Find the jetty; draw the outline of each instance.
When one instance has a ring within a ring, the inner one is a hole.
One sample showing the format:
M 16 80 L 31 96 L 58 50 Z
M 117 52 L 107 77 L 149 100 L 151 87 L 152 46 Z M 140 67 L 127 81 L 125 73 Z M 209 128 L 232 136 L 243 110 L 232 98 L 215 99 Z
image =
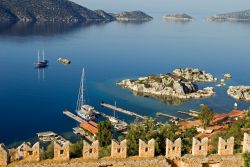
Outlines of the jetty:
M 84 121 L 85 120 L 83 120 L 79 117 L 67 110 L 64 110 L 63 113 L 64 114 L 71 118 L 80 123 Z
M 198 113 L 192 112 L 191 113 L 191 109 L 190 112 L 176 111 L 179 113 L 187 115 L 194 117 L 198 117 Z
M 156 115 L 159 116 L 164 116 L 172 119 L 175 120 L 179 119 L 180 120 L 185 120 L 183 119 L 182 118 L 171 115 L 160 112 L 157 112 Z
M 146 117 L 139 114 L 135 113 L 131 111 L 126 110 L 121 108 L 119 108 L 116 106 L 109 104 L 105 103 L 101 103 L 101 106 L 114 110 L 128 115 L 137 117 L 143 119 Z

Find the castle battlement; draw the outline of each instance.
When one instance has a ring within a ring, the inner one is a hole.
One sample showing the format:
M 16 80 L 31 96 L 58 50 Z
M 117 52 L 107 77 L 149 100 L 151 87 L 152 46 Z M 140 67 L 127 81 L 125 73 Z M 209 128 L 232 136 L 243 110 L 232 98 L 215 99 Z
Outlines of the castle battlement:
M 192 154 L 181 155 L 181 148 L 182 142 L 181 138 L 179 138 L 173 142 L 166 138 L 166 152 L 165 156 L 166 162 L 166 166 L 169 167 L 167 162 L 171 162 L 173 164 L 178 167 L 190 167 L 211 166 L 218 167 L 216 166 L 225 167 L 229 166 L 234 167 L 243 166 L 244 164 L 242 154 L 234 154 L 234 137 L 230 137 L 230 138 L 226 140 L 219 138 L 218 147 L 218 153 L 214 154 L 208 155 L 208 138 L 204 138 L 200 140 L 196 138 L 193 138 L 192 149 Z M 31 163 L 40 161 L 40 146 L 39 141 L 32 146 L 30 143 L 24 143 L 15 149 L 14 150 L 18 153 L 18 157 L 10 157 L 12 156 L 16 156 L 16 154 L 10 155 L 10 151 L 3 145 L 5 144 L 0 144 L 0 167 L 6 167 L 9 163 L 14 161 L 18 162 L 18 160 L 22 159 L 27 162 Z M 125 164 L 126 159 L 131 159 L 131 157 L 127 157 L 127 141 L 125 140 L 121 141 L 120 143 L 112 139 L 111 150 L 111 157 L 107 160 L 111 162 L 117 163 L 116 159 L 121 159 Z M 91 143 L 84 140 L 83 143 L 83 158 L 84 162 L 88 162 L 88 160 L 93 160 L 90 162 L 99 162 L 99 144 L 98 140 Z M 142 140 L 139 140 L 139 153 L 138 157 L 151 162 L 155 157 L 155 140 L 151 138 L 147 143 Z M 69 149 L 70 145 L 69 141 L 62 143 L 54 140 L 54 161 L 66 161 L 70 160 L 70 156 Z M 245 133 L 243 143 L 243 153 L 249 151 L 250 145 L 249 134 Z

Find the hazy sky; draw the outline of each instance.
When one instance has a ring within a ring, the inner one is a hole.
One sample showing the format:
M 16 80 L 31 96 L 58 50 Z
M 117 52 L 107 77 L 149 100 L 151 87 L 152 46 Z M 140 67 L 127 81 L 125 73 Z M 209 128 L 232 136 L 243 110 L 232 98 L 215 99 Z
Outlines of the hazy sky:
M 128 10 L 142 10 L 146 12 L 160 12 L 160 13 L 164 12 L 168 13 L 169 12 L 186 12 L 190 13 L 211 14 L 216 14 L 226 12 L 236 11 L 241 10 L 250 9 L 250 0 L 73 0 L 73 1 L 91 9 L 103 9 L 107 11 L 112 12 Z

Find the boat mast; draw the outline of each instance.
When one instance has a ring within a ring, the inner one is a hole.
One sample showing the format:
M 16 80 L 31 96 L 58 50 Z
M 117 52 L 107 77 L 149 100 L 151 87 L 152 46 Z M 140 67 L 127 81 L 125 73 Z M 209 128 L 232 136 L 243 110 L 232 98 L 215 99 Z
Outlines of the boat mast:
M 77 104 L 76 111 L 80 110 L 81 106 L 84 105 L 84 69 L 83 67 L 81 78 L 79 91 L 78 96 Z
M 44 48 L 43 50 L 43 62 L 44 60 Z
M 40 53 L 38 49 L 38 63 L 40 60 L 40 54 L 39 56 Z

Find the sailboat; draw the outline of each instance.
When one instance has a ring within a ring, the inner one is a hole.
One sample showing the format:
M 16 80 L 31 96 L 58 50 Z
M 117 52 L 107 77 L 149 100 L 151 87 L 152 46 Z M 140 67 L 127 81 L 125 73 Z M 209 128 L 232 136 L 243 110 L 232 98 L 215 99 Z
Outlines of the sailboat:
M 89 121 L 95 119 L 94 107 L 91 106 L 86 104 L 86 101 L 84 97 L 84 90 L 85 92 L 84 85 L 84 78 L 85 76 L 84 69 L 83 67 L 81 78 L 79 91 L 78 96 L 76 110 L 77 115 L 83 119 L 87 121 Z
M 44 49 L 43 52 L 43 58 L 44 59 L 40 60 L 40 52 L 38 49 L 38 59 L 36 63 L 35 62 L 35 67 L 38 68 L 44 68 L 48 66 L 48 60 L 45 60 L 45 55 L 44 57 L 45 53 L 44 55 Z

